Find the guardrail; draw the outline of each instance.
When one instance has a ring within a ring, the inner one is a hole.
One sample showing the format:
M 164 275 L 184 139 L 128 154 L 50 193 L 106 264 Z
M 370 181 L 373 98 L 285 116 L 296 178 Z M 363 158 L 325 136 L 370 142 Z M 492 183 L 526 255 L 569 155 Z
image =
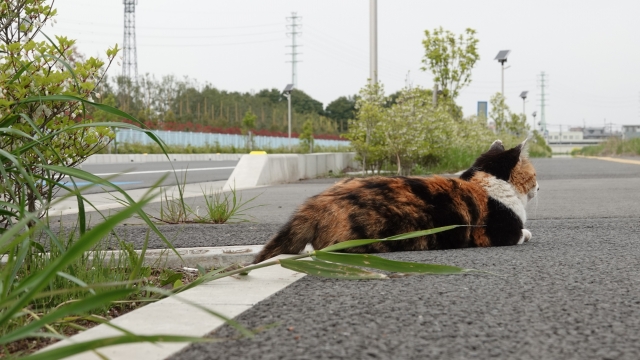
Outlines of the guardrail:
M 237 148 L 241 148 L 246 146 L 246 136 L 235 134 L 206 133 L 153 130 L 151 131 L 169 145 L 196 146 L 214 145 L 217 143 L 221 146 L 233 146 Z M 118 143 L 136 143 L 145 145 L 153 143 L 153 140 L 142 132 L 129 129 L 119 129 L 116 135 Z M 289 137 L 277 137 L 254 135 L 253 140 L 255 148 L 274 148 L 285 147 L 289 145 Z M 343 140 L 314 139 L 314 144 L 325 147 L 349 146 L 351 142 Z M 295 146 L 299 145 L 299 139 L 291 137 L 291 145 Z

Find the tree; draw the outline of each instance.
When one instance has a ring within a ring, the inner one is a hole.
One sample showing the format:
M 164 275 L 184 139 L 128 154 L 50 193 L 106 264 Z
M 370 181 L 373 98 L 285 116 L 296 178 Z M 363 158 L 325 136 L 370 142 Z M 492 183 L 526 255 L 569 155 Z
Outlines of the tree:
M 500 93 L 495 93 L 490 99 L 490 104 L 491 108 L 489 114 L 489 119 L 494 122 L 496 132 L 499 133 L 505 130 L 505 124 L 507 120 L 508 113 L 510 112 L 508 106 L 506 105 L 504 96 Z
M 328 104 L 325 110 L 326 115 L 331 119 L 335 121 L 338 128 L 343 132 L 347 130 L 346 126 L 349 120 L 355 118 L 356 96 L 350 96 L 348 97 L 342 96 Z
M 324 115 L 323 104 L 320 102 L 314 99 L 304 92 L 297 89 L 293 89 L 291 96 L 291 101 L 292 107 L 296 112 L 304 114 L 311 113 L 315 113 L 320 115 Z
M 248 136 L 247 137 L 246 143 L 250 152 L 253 147 L 253 141 L 251 131 L 255 127 L 257 116 L 249 109 L 245 114 L 242 120 L 242 133 Z
M 408 175 L 416 162 L 422 158 L 439 156 L 444 148 L 448 146 L 455 124 L 446 106 L 434 106 L 430 91 L 418 88 L 405 88 L 401 90 L 395 102 L 388 111 L 382 124 L 382 128 L 386 138 L 387 150 L 394 158 L 396 162 L 398 175 Z
M 466 35 L 461 35 L 457 36 L 448 30 L 443 30 L 441 27 L 432 31 L 425 30 L 425 38 L 422 43 L 425 49 L 425 54 L 422 61 L 425 66 L 421 68 L 424 71 L 430 70 L 434 76 L 434 81 L 447 96 L 454 99 L 459 95 L 459 91 L 471 82 L 471 71 L 479 58 L 477 46 L 479 40 L 475 38 L 476 31 L 469 28 L 464 31 Z
M 495 93 L 490 99 L 491 108 L 489 118 L 495 122 L 496 133 L 507 133 L 517 137 L 521 137 L 527 134 L 529 129 L 529 126 L 526 121 L 526 116 L 523 114 L 512 113 L 507 105 L 506 105 L 504 96 L 500 93 Z
M 350 140 L 363 163 L 363 170 L 375 169 L 380 170 L 380 167 L 387 153 L 385 149 L 385 136 L 381 128 L 381 124 L 387 111 L 384 107 L 386 100 L 384 93 L 384 85 L 379 82 L 374 84 L 369 83 L 361 89 L 355 106 L 357 113 L 355 117 L 349 124 L 349 131 L 346 136 Z
M 313 152 L 313 144 L 314 140 L 313 133 L 313 123 L 311 120 L 307 120 L 304 124 L 301 133 L 299 137 L 300 141 L 300 145 L 304 152 Z

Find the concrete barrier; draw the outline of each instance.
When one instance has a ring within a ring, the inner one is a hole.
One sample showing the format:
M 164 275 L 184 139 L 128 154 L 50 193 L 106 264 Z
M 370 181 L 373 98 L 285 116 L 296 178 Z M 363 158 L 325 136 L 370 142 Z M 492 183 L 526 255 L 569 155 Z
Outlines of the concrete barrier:
M 302 179 L 319 177 L 332 172 L 337 173 L 348 167 L 357 168 L 359 164 L 354 161 L 355 153 L 320 153 L 316 154 L 285 154 L 263 155 L 249 155 L 242 157 L 224 187 L 225 191 L 230 188 L 241 189 L 260 186 L 294 182 Z
M 84 164 L 97 164 L 120 163 L 135 163 L 154 162 L 173 161 L 209 161 L 232 160 L 239 160 L 244 154 L 169 154 L 169 159 L 163 154 L 97 154 L 91 156 L 85 160 Z

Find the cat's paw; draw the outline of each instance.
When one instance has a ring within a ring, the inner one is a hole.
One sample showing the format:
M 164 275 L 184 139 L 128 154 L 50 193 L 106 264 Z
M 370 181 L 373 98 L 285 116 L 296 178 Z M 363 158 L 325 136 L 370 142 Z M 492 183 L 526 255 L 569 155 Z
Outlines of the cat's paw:
M 522 233 L 521 237 L 518 242 L 518 244 L 521 244 L 531 239 L 532 235 L 530 231 L 526 229 L 522 229 Z

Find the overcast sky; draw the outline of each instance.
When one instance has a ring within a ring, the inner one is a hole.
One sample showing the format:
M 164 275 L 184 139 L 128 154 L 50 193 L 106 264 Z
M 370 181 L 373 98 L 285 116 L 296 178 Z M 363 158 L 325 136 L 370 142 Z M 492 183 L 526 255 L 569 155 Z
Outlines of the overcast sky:
M 511 50 L 505 73 L 505 95 L 512 110 L 522 111 L 523 102 L 519 95 L 522 91 L 529 91 L 525 110 L 531 124 L 531 112 L 536 111 L 540 120 L 540 73 L 545 72 L 548 86 L 545 91 L 547 100 L 546 119 L 550 131 L 557 131 L 560 126 L 604 126 L 605 120 L 618 126 L 640 122 L 640 1 L 613 0 L 459 1 L 438 1 L 378 0 L 378 45 L 379 79 L 389 94 L 404 87 L 408 77 L 413 86 L 433 87 L 432 73 L 421 71 L 424 31 L 441 27 L 460 35 L 467 27 L 477 30 L 480 58 L 472 72 L 472 83 L 460 93 L 458 100 L 466 115 L 476 114 L 477 101 L 488 101 L 491 95 L 500 91 L 501 67 L 494 59 L 499 50 Z M 201 0 L 140 0 L 136 9 L 137 57 L 139 74 L 188 76 L 200 83 L 208 82 L 220 90 L 247 92 L 270 88 L 282 88 L 291 81 L 290 47 L 291 38 L 286 35 L 287 18 L 295 11 L 300 18 L 302 35 L 297 40 L 301 44 L 298 68 L 298 87 L 325 105 L 341 96 L 356 94 L 369 78 L 369 0 L 270 0 L 266 1 L 228 0 L 223 1 Z M 48 34 L 64 35 L 76 39 L 80 51 L 91 56 L 103 55 L 107 47 L 123 43 L 123 0 L 57 0 L 53 6 L 58 9 L 57 25 L 45 29 Z M 122 72 L 121 67 L 115 66 L 109 71 L 113 76 Z

